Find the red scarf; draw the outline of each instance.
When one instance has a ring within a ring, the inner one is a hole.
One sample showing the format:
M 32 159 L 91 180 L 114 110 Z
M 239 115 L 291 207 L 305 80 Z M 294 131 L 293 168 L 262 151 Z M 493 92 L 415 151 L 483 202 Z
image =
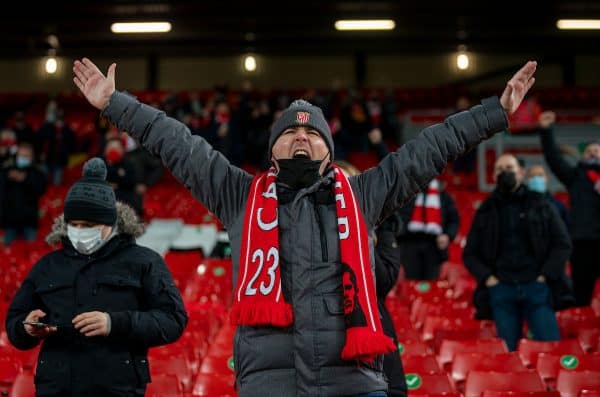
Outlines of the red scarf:
M 287 327 L 293 324 L 292 306 L 286 302 L 281 290 L 280 261 L 279 252 L 276 183 L 276 171 L 272 168 L 268 172 L 255 176 L 246 205 L 243 239 L 241 247 L 238 283 L 231 313 L 231 322 L 236 325 Z M 346 327 L 346 342 L 341 354 L 342 359 L 349 360 L 372 361 L 377 355 L 393 351 L 396 348 L 392 340 L 383 333 L 379 317 L 375 292 L 375 286 L 371 270 L 367 229 L 348 180 L 337 166 L 334 166 L 335 178 L 334 186 L 340 242 L 341 259 L 343 268 L 342 275 L 342 286 L 344 297 L 344 308 Z
M 600 174 L 598 171 L 592 170 L 587 170 L 587 175 L 590 180 L 594 186 L 594 188 L 599 195 L 600 193 Z
M 441 207 L 441 200 L 439 190 L 439 181 L 435 179 L 429 183 L 426 195 L 419 193 L 416 198 L 414 208 L 411 219 L 408 225 L 408 230 L 411 232 L 419 232 L 434 235 L 439 235 L 443 233 Z

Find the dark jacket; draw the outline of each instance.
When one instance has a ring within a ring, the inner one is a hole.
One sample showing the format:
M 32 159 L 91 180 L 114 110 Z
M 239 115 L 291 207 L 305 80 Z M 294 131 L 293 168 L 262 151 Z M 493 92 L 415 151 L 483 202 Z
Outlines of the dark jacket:
M 20 169 L 14 166 L 10 166 L 0 171 L 0 225 L 3 227 L 11 227 L 15 228 L 28 227 L 37 227 L 39 219 L 39 200 L 46 190 L 46 175 L 36 167 L 32 166 Z M 18 182 L 9 178 L 8 175 L 11 170 L 23 171 L 27 174 L 23 182 Z
M 386 219 L 377 231 L 377 243 L 375 251 L 375 265 L 377 300 L 381 318 L 382 326 L 385 334 L 393 338 L 395 345 L 397 345 L 398 341 L 391 316 L 385 304 L 386 297 L 390 291 L 396 284 L 400 270 L 400 249 L 397 240 L 396 232 L 398 228 L 399 221 L 395 214 Z M 398 350 L 385 355 L 384 360 L 384 372 L 388 380 L 388 394 L 392 397 L 406 397 L 407 393 L 407 387 L 402 362 Z
M 560 302 L 558 298 L 560 294 L 558 289 L 564 275 L 565 264 L 571 254 L 571 242 L 565 226 L 555 209 L 541 194 L 529 191 L 523 188 L 520 192 L 525 195 L 524 211 L 520 216 L 525 228 L 528 239 L 525 243 L 530 247 L 537 267 L 536 271 L 537 275 L 544 275 L 553 293 L 555 307 L 559 306 Z M 489 309 L 489 297 L 484 283 L 490 275 L 497 275 L 497 261 L 500 256 L 501 229 L 499 216 L 502 199 L 501 194 L 496 191 L 484 201 L 476 213 L 467 238 L 467 242 L 463 254 L 463 258 L 465 265 L 478 282 L 478 289 L 474 296 L 474 302 L 478 311 L 477 318 L 492 318 Z
M 131 209 L 119 204 L 118 234 L 91 256 L 82 255 L 75 251 L 66 235 L 66 225 L 61 215 L 47 240 L 52 245 L 62 240 L 63 247 L 45 256 L 36 263 L 13 298 L 7 313 L 6 328 L 10 343 L 22 350 L 34 348 L 40 341 L 26 333 L 21 323 L 32 310 L 40 309 L 45 312 L 44 322 L 58 325 L 58 331 L 43 340 L 37 364 L 35 379 L 37 396 L 59 395 L 90 396 L 121 395 L 126 396 L 143 395 L 146 385 L 150 380 L 147 352 L 149 347 L 170 343 L 179 338 L 188 320 L 181 297 L 163 260 L 157 253 L 136 244 L 134 238 L 142 230 Z M 107 337 L 86 337 L 74 330 L 70 321 L 78 314 L 92 311 L 106 311 L 111 317 L 111 331 Z
M 64 167 L 68 164 L 69 156 L 75 151 L 75 133 L 65 124 L 58 128 L 54 123 L 45 123 L 38 132 L 39 148 L 36 152 L 45 157 L 44 163 L 50 166 Z
M 334 179 L 332 170 L 313 185 L 295 192 L 292 200 L 278 205 L 279 248 L 283 295 L 293 308 L 294 324 L 287 328 L 239 326 L 234 341 L 234 357 L 239 397 L 258 396 L 346 396 L 388 389 L 380 359 L 368 365 L 341 360 L 341 352 L 346 339 L 342 299 L 342 270 L 339 246 L 339 234 L 335 203 L 316 204 L 314 197 L 316 191 L 332 189 Z M 127 131 L 152 153 L 159 156 L 172 173 L 202 203 L 219 218 L 229 232 L 232 250 L 234 287 L 237 282 L 245 209 L 253 176 L 230 164 L 224 156 L 215 150 L 201 137 L 192 135 L 185 125 L 123 93 L 114 92 L 103 114 L 122 130 Z M 442 170 L 450 159 L 454 159 L 464 151 L 507 126 L 506 115 L 497 98 L 491 98 L 469 111 L 454 115 L 444 123 L 427 128 L 420 136 L 388 156 L 378 166 L 348 179 L 369 232 Z M 370 257 L 373 265 L 373 247 L 370 243 Z M 278 193 L 284 188 L 278 183 Z
M 600 172 L 600 166 L 585 165 L 582 161 L 575 166 L 569 164 L 562 156 L 554 138 L 552 130 L 544 130 L 540 132 L 542 146 L 545 158 L 553 173 L 565 186 L 569 192 L 571 212 L 571 235 L 574 240 L 600 240 L 600 195 L 595 190 L 593 184 L 586 174 L 589 169 L 593 169 Z
M 107 176 L 106 180 L 108 183 L 116 185 L 115 194 L 117 200 L 126 204 L 133 208 L 140 217 L 142 215 L 143 207 L 143 198 L 136 190 L 138 179 L 135 168 L 131 162 L 128 159 L 124 158 L 119 163 L 111 164 L 106 160 L 107 168 Z

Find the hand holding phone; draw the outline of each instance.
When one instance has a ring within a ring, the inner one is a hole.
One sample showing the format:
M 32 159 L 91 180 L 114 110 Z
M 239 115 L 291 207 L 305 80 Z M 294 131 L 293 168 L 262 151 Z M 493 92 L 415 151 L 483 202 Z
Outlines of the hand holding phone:
M 41 322 L 27 321 L 23 321 L 22 323 L 26 325 L 30 325 L 34 327 L 40 328 L 51 327 L 57 327 L 54 325 L 52 325 Z
M 24 330 L 30 335 L 34 337 L 43 338 L 47 337 L 48 335 L 57 331 L 57 326 L 44 323 L 39 320 L 47 315 L 42 310 L 36 309 L 29 313 L 23 322 Z

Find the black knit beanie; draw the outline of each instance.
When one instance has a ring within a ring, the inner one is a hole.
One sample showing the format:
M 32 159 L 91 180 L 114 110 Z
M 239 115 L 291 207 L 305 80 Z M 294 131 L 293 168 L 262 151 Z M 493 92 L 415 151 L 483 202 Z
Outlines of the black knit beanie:
M 107 171 L 105 163 L 102 159 L 96 157 L 91 159 L 84 164 L 82 178 L 73 185 L 66 196 L 64 210 L 64 218 L 66 222 L 74 220 L 81 220 L 106 225 L 115 225 L 117 217 L 115 194 L 111 186 L 106 181 Z
M 334 156 L 334 147 L 332 135 L 328 124 L 321 109 L 304 100 L 300 99 L 291 103 L 289 107 L 284 110 L 279 118 L 272 124 L 269 141 L 269 158 L 271 155 L 272 147 L 277 139 L 287 128 L 301 126 L 310 127 L 318 131 L 327 144 L 330 152 L 330 159 L 333 160 Z

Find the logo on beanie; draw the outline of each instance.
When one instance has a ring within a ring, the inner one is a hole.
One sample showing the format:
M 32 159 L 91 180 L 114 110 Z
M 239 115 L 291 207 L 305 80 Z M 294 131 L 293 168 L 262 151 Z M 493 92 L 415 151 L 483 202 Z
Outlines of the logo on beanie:
M 310 113 L 306 112 L 297 112 L 297 114 L 296 119 L 299 124 L 304 124 L 309 122 L 310 117 Z

